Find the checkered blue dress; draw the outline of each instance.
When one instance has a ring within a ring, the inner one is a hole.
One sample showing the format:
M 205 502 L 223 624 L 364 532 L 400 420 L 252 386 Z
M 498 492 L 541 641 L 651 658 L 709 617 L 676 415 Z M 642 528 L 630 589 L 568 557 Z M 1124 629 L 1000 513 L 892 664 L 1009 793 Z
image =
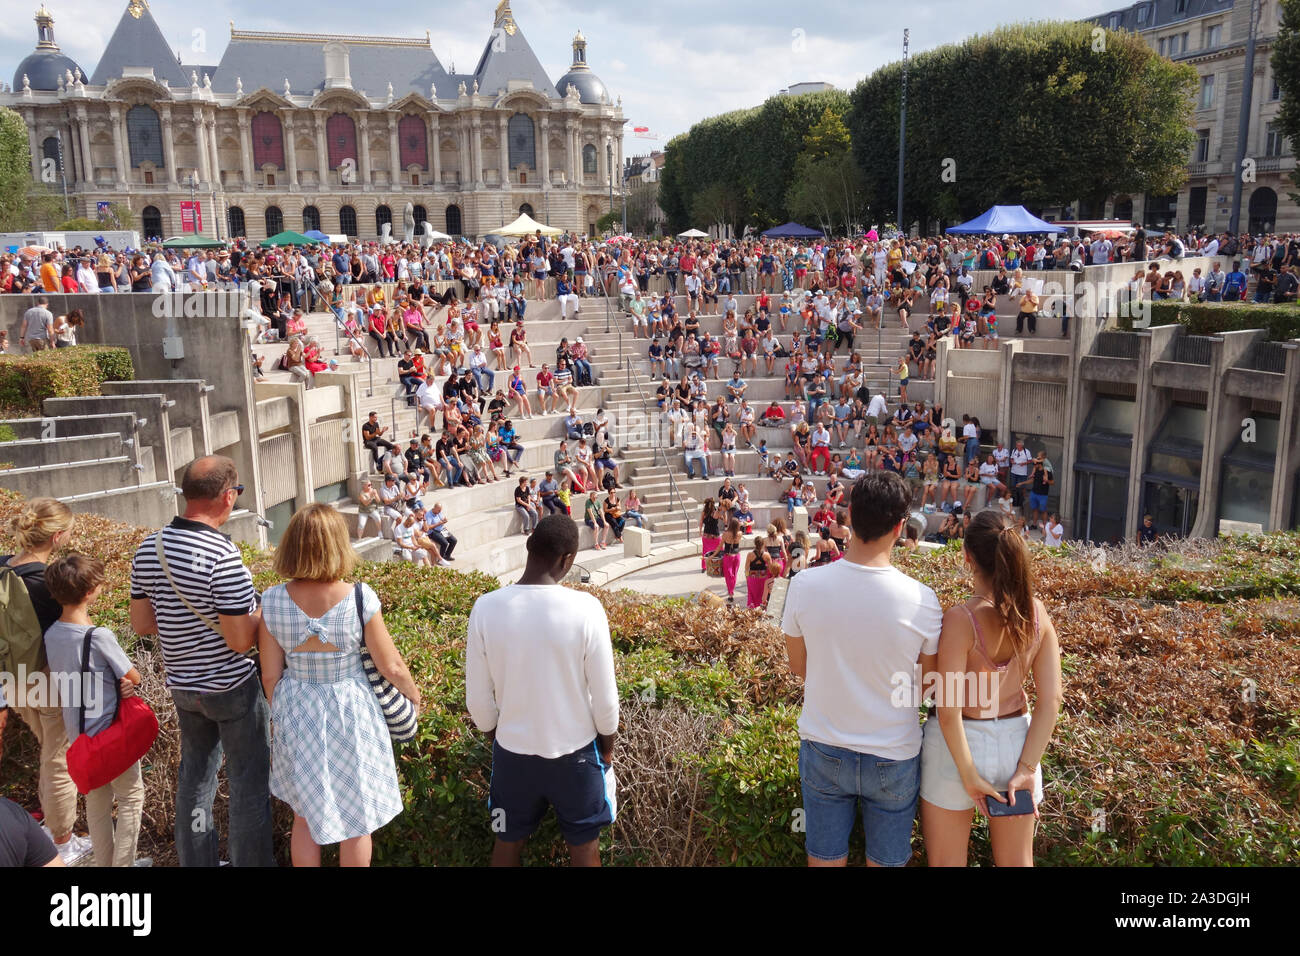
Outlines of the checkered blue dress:
M 361 627 L 352 591 L 320 619 L 309 618 L 293 601 L 282 584 L 265 592 L 262 607 L 266 627 L 285 652 L 285 671 L 273 694 L 271 792 L 307 821 L 313 842 L 322 846 L 370 834 L 392 820 L 403 809 L 390 736 L 378 703 L 365 677 L 360 658 Z M 337 652 L 293 652 L 294 648 L 315 634 L 321 642 L 340 648 Z M 366 621 L 380 610 L 378 598 L 368 586 L 363 585 L 363 611 Z

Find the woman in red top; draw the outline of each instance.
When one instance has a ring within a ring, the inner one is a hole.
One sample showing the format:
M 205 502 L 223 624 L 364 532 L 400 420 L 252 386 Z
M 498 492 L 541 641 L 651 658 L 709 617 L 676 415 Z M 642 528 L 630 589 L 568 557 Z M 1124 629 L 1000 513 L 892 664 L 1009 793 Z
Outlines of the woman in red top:
M 63 292 L 71 294 L 77 293 L 79 290 L 72 266 L 69 264 L 63 266 L 61 278 L 61 284 Z
M 315 338 L 310 338 L 305 346 L 303 354 L 303 361 L 308 371 L 314 374 L 328 369 L 328 363 L 322 361 L 320 346 Z
M 505 370 L 507 366 L 504 344 L 501 337 L 499 329 L 499 323 L 496 321 L 492 321 L 489 332 L 489 347 L 496 362 L 496 371 Z
M 391 252 L 386 252 L 381 260 L 381 267 L 388 281 L 393 281 L 395 274 L 396 260 Z

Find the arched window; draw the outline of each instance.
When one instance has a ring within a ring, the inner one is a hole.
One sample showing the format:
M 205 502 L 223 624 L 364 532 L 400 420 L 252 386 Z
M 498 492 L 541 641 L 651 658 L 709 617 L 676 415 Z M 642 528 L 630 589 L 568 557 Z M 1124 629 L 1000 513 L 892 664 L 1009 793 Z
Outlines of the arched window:
M 279 207 L 272 205 L 267 208 L 265 212 L 265 221 L 266 233 L 268 238 L 284 231 L 283 214 Z
M 521 164 L 531 169 L 536 168 L 535 157 L 535 129 L 533 121 L 527 114 L 517 113 L 510 118 L 508 125 L 509 157 L 509 169 L 517 169 Z
M 162 216 L 157 207 L 151 205 L 144 208 L 141 213 L 142 229 L 145 239 L 161 238 L 163 233 Z
M 43 159 L 53 160 L 56 169 L 61 170 L 62 166 L 60 155 L 60 141 L 58 137 L 54 136 L 50 136 L 43 140 L 42 145 L 42 155 Z
M 320 231 L 320 224 L 321 222 L 319 209 L 313 205 L 309 205 L 304 207 L 302 215 L 304 232 L 313 231 Z
M 583 174 L 593 174 L 597 173 L 597 157 L 596 148 L 593 144 L 588 144 L 583 147 L 582 156 Z
M 340 232 L 350 237 L 354 237 L 358 235 L 356 210 L 351 205 L 345 205 L 340 208 L 339 214 Z
M 156 111 L 150 106 L 141 104 L 133 107 L 126 114 L 127 132 L 131 166 L 136 169 L 143 163 L 148 162 L 159 168 L 163 168 L 163 151 L 160 120 Z
M 528 203 L 523 203 L 519 208 L 519 213 L 522 215 L 526 215 L 530 217 L 534 217 L 534 211 L 532 206 Z
M 454 237 L 462 234 L 462 219 L 461 210 L 458 205 L 453 204 L 446 207 L 445 214 L 445 232 L 449 235 Z
M 272 165 L 279 169 L 285 169 L 283 134 L 280 119 L 274 113 L 267 111 L 260 111 L 252 117 L 250 128 L 252 143 L 254 168 L 259 169 L 265 165 Z
M 391 209 L 386 205 L 381 204 L 375 210 L 376 234 L 383 235 L 383 224 L 392 224 L 392 216 Z
M 1248 229 L 1252 234 L 1268 233 L 1273 231 L 1277 212 L 1277 193 L 1269 187 L 1258 187 L 1252 192 L 1249 200 L 1248 209 L 1249 222 Z
M 245 214 L 241 207 L 235 206 L 231 206 L 228 211 L 228 228 L 230 237 L 242 237 L 246 236 Z
M 413 165 L 423 169 L 428 169 L 427 131 L 424 119 L 420 116 L 407 114 L 398 122 L 400 168 L 404 170 Z
M 426 207 L 422 205 L 415 205 L 413 208 L 413 214 L 417 235 L 422 232 L 422 224 L 428 220 Z
M 1116 201 L 1114 207 L 1113 218 L 1131 222 L 1133 213 L 1133 203 L 1132 198 L 1126 198 Z
M 357 141 L 355 123 L 351 117 L 342 113 L 335 113 L 328 118 L 326 125 L 326 136 L 328 144 L 328 162 L 331 169 L 338 169 L 346 158 L 357 162 Z

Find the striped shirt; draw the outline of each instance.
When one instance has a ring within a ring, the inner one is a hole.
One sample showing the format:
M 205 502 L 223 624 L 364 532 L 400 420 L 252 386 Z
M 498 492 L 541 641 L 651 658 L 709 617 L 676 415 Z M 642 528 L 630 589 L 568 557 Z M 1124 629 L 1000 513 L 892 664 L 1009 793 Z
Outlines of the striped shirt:
M 134 556 L 131 575 L 131 598 L 150 600 L 157 620 L 160 644 L 167 673 L 166 682 L 169 688 L 198 692 L 218 692 L 233 688 L 257 672 L 253 658 L 232 651 L 222 636 L 209 628 L 177 597 L 160 566 L 156 552 L 156 534 L 162 534 L 167 563 L 177 587 L 199 614 L 215 621 L 218 614 L 241 616 L 250 613 L 256 606 L 251 574 L 244 564 L 239 550 L 225 534 L 201 523 L 176 516 L 169 526 L 145 539 Z

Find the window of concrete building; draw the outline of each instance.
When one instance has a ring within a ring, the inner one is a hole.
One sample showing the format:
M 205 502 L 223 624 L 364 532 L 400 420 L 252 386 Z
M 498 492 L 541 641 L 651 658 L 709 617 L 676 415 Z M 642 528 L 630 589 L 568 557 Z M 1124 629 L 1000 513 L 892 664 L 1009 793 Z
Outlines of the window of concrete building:
M 1212 74 L 1201 76 L 1198 109 L 1207 110 L 1213 108 L 1214 104 L 1215 86 L 1215 76 Z
M 1209 158 L 1210 140 L 1210 130 L 1206 129 L 1197 130 L 1197 141 L 1195 153 L 1195 162 L 1207 162 Z
M 1136 417 L 1136 402 L 1129 397 L 1097 396 L 1079 439 L 1076 467 L 1076 498 L 1074 503 L 1074 527 L 1076 536 L 1087 541 L 1118 543 L 1123 539 L 1127 513 L 1128 479 L 1132 440 Z M 1049 459 L 1054 453 L 1049 446 Z
M 235 206 L 231 206 L 228 210 L 228 229 L 230 237 L 242 237 L 246 236 L 246 225 L 245 214 L 241 207 Z
M 383 235 L 383 226 L 387 224 L 391 225 L 392 221 L 392 213 L 390 207 L 381 204 L 376 209 L 375 215 L 376 227 L 376 234 Z
M 272 205 L 267 208 L 265 212 L 265 225 L 266 233 L 268 237 L 276 235 L 284 230 L 283 214 L 279 207 Z
M 1206 409 L 1199 406 L 1176 403 L 1168 411 L 1149 447 L 1147 469 L 1143 476 L 1143 511 L 1153 516 L 1155 526 L 1160 534 L 1186 537 L 1195 521 L 1199 504 L 1199 490 L 1204 437 L 1206 432 Z
M 1278 417 L 1255 412 L 1246 417 L 1253 423 L 1252 427 L 1244 426 L 1234 445 L 1223 458 L 1220 484 L 1219 518 L 1268 526 L 1280 423 Z
M 161 214 L 157 207 L 151 205 L 145 207 L 142 211 L 142 231 L 146 239 L 161 238 L 163 230 Z
M 279 118 L 271 111 L 261 111 L 253 116 L 250 125 L 250 133 L 252 141 L 254 167 L 259 170 L 265 165 L 272 165 L 279 169 L 285 168 L 282 125 Z
M 398 123 L 400 165 L 403 170 L 413 165 L 424 169 L 428 169 L 427 132 L 425 122 L 421 116 L 407 114 Z
M 1269 99 L 1272 101 L 1276 101 L 1280 100 L 1280 86 L 1275 76 L 1271 82 L 1271 87 Z
M 532 118 L 522 113 L 515 113 L 508 122 L 509 158 L 509 167 L 516 170 L 521 164 L 531 169 L 536 169 L 535 152 L 535 128 Z
M 452 204 L 446 207 L 445 212 L 445 232 L 449 235 L 455 237 L 461 235 L 463 232 L 461 208 L 458 205 Z
M 1174 13 L 1182 13 L 1186 12 L 1187 6 L 1187 0 L 1174 0 Z
M 160 119 L 156 111 L 150 106 L 139 104 L 128 110 L 126 115 L 127 133 L 131 166 L 136 168 L 147 162 L 159 168 L 164 168 Z
M 592 144 L 588 144 L 583 147 L 582 154 L 583 174 L 594 174 L 598 172 L 596 147 Z
M 329 117 L 326 123 L 326 133 L 329 165 L 333 169 L 339 169 L 345 159 L 350 159 L 355 163 L 357 159 L 357 141 L 355 123 L 351 117 L 342 113 L 335 113 Z
M 340 232 L 348 236 L 353 237 L 358 236 L 357 223 L 357 218 L 355 209 L 349 205 L 345 205 L 340 208 L 339 216 L 340 226 Z
M 61 152 L 61 144 L 59 138 L 55 136 L 51 136 L 44 139 L 42 143 L 42 155 L 43 159 L 53 161 L 55 169 L 62 171 L 63 166 Z
M 1204 47 L 1207 49 L 1211 49 L 1220 45 L 1222 37 L 1222 28 L 1220 24 L 1213 24 L 1206 27 Z
M 534 217 L 534 211 L 530 204 L 524 202 L 519 208 L 520 215 L 526 215 L 530 217 Z
M 1269 157 L 1277 157 L 1282 156 L 1284 152 L 1285 136 L 1277 122 L 1271 122 L 1266 125 L 1265 148 L 1265 155 Z
M 1150 10 L 1149 5 L 1143 4 L 1137 7 L 1136 18 L 1138 25 L 1144 25 L 1148 22 Z
M 413 217 L 417 234 L 423 232 L 423 225 L 428 219 L 427 211 L 425 206 L 417 204 L 413 208 Z
M 309 205 L 303 208 L 302 216 L 304 232 L 313 231 L 320 231 L 320 226 L 321 222 L 319 209 L 313 205 Z

